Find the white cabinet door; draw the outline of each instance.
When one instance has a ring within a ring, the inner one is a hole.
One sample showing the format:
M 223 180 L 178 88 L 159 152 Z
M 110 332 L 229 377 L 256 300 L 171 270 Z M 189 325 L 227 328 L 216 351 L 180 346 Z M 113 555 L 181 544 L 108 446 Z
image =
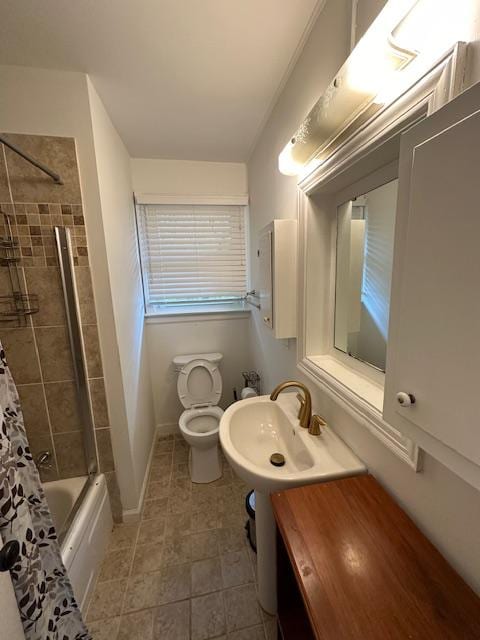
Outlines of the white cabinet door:
M 480 465 L 480 89 L 478 84 L 405 134 L 401 146 L 398 206 L 384 413 L 385 419 L 461 474 L 463 468 L 472 484 L 478 484 L 471 464 Z M 401 405 L 396 395 L 401 392 L 414 395 L 415 403 L 409 406 Z
M 0 640 L 24 640 L 23 628 L 21 623 L 18 609 L 9 572 L 0 572 Z M 4 545 L 0 534 L 0 548 Z
M 269 328 L 273 328 L 273 296 L 272 263 L 272 231 L 268 230 L 261 234 L 259 241 L 260 263 L 260 300 L 261 312 L 263 321 Z

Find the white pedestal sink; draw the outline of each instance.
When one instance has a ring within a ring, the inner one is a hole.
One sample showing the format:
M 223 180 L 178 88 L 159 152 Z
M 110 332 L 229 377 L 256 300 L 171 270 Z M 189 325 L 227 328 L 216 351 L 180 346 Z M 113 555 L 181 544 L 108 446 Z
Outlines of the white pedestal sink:
M 333 431 L 326 427 L 320 436 L 311 436 L 306 429 L 300 427 L 296 416 L 299 405 L 295 393 L 284 393 L 274 402 L 267 395 L 240 401 L 230 406 L 223 415 L 220 424 L 220 441 L 226 457 L 236 473 L 250 486 L 255 489 L 256 507 L 257 562 L 259 597 L 262 608 L 270 614 L 276 614 L 276 528 L 270 501 L 270 493 L 280 490 L 367 472 L 365 466 Z M 274 453 L 281 453 L 285 459 L 285 464 L 279 467 L 272 464 L 269 457 Z

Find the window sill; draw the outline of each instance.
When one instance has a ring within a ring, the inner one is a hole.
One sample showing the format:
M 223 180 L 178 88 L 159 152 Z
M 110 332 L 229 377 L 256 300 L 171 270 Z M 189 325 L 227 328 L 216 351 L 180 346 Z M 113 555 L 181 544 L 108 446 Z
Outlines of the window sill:
M 246 317 L 250 316 L 250 309 L 244 301 L 231 303 L 218 303 L 183 305 L 169 305 L 162 308 L 152 308 L 145 313 L 145 319 L 147 324 L 179 322 L 208 321 L 210 320 L 231 319 Z

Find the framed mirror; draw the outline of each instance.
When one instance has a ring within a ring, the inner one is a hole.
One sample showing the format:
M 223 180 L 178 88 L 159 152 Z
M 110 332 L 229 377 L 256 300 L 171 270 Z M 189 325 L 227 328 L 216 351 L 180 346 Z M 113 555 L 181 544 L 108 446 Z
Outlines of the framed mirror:
M 395 179 L 340 205 L 337 209 L 337 223 L 334 340 L 335 348 L 380 370 L 385 371 L 390 301 L 390 293 L 393 259 L 394 233 L 398 183 Z

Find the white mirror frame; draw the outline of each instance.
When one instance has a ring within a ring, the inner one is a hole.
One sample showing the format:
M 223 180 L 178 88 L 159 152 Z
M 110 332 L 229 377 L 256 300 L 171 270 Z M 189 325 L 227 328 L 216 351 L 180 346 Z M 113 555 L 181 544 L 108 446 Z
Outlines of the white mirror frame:
M 339 352 L 333 355 L 333 325 L 335 280 L 335 241 L 328 215 L 319 216 L 319 205 L 312 198 L 313 194 L 331 210 L 336 205 L 333 195 L 344 189 L 348 190 L 356 182 L 374 172 L 378 173 L 384 170 L 387 178 L 398 161 L 398 141 L 401 131 L 438 109 L 462 91 L 467 47 L 464 43 L 457 43 L 431 70 L 412 87 L 363 126 L 327 159 L 298 182 L 298 278 L 298 312 L 297 368 L 339 403 L 392 451 L 416 471 L 421 470 L 421 452 L 415 443 L 385 422 L 378 401 L 369 401 L 383 384 L 383 375 Z M 315 350 L 321 357 L 309 356 L 307 345 L 311 338 L 307 328 L 314 319 L 316 327 Z M 309 254 L 308 237 L 312 227 L 323 244 Z M 346 375 L 335 376 L 335 368 L 343 369 Z M 323 272 L 324 279 L 317 275 Z

